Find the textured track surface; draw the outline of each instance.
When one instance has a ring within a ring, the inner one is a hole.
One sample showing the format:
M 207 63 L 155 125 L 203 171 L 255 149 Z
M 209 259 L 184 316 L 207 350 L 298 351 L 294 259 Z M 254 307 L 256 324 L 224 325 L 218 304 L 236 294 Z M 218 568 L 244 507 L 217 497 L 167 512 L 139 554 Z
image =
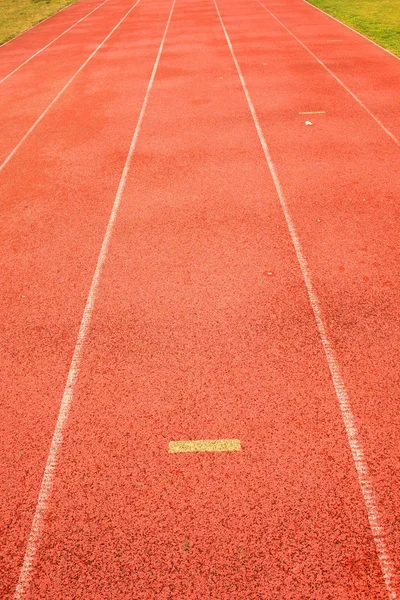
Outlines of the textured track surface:
M 0 84 L 0 163 L 12 155 L 0 172 L 0 312 L 2 357 L 0 447 L 0 597 L 5 599 L 266 600 L 391 599 L 399 597 L 400 542 L 399 304 L 399 135 L 400 61 L 300 0 L 217 0 L 220 18 L 213 0 L 177 0 L 162 47 L 172 0 L 142 0 L 132 9 L 134 2 L 109 0 Z M 79 362 L 79 370 L 28 578 L 16 594 L 17 582 L 26 565 L 26 551 L 51 442 L 82 317 L 110 215 L 139 115 L 141 124 L 111 236 Z M 220 19 L 224 24 L 274 164 L 306 260 L 327 333 L 346 386 L 375 499 L 374 512 L 363 497 L 342 414 L 310 300 L 278 195 Z M 1 79 L 101 3 L 82 0 L 0 49 Z M 241 452 L 169 453 L 169 441 L 240 439 Z M 377 551 L 370 514 L 378 516 L 387 553 L 385 561 Z M 154 79 L 150 80 L 158 52 L 162 51 Z

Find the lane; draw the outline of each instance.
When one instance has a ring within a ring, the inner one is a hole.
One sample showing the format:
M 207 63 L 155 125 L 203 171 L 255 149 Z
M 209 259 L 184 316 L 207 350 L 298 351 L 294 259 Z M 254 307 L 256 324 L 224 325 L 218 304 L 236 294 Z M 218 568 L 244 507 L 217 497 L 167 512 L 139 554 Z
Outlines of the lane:
M 345 432 L 317 330 L 291 241 L 249 112 L 212 0 L 178 1 L 121 204 L 86 343 L 30 594 L 32 598 L 114 597 L 231 599 L 248 598 L 387 598 L 382 577 Z M 170 441 L 240 439 L 242 451 L 217 453 L 168 453 Z M 236 14 L 235 23 L 243 38 L 249 30 Z M 233 14 L 238 5 L 228 5 Z
M 303 0 L 279 0 L 279 2 L 262 2 L 276 16 L 329 68 L 333 71 L 350 90 L 358 96 L 361 100 L 395 136 L 399 141 L 400 137 L 399 89 L 399 78 L 400 62 L 398 58 L 386 52 L 374 44 L 318 10 Z
M 29 590 L 38 550 L 51 496 L 58 459 L 74 393 L 75 387 L 79 372 L 83 348 L 90 325 L 91 317 L 96 298 L 103 267 L 107 258 L 108 250 L 130 166 L 132 155 L 135 149 L 150 94 L 158 67 L 172 15 L 175 3 L 173 2 L 146 90 L 133 136 L 128 152 L 101 246 L 79 329 L 67 379 L 46 463 L 30 532 L 27 541 L 26 548 L 14 597 L 17 600 L 24 597 Z
M 125 0 L 121 3 L 116 0 L 109 1 L 60 39 L 45 52 L 38 56 L 1 85 L 0 90 L 0 169 L 3 169 L 4 162 L 38 119 L 52 102 L 79 70 L 85 62 L 97 49 L 114 28 L 135 4 L 138 0 Z
M 43 122 L 3 173 L 0 209 L 0 286 L 2 290 L 0 305 L 2 355 L 0 457 L 1 502 L 0 513 L 0 597 L 7 599 L 13 595 L 36 503 L 38 491 L 87 293 L 115 193 L 129 146 L 132 130 L 136 123 L 169 9 L 169 2 L 145 0 L 120 28 Z
M 219 4 L 269 145 L 304 251 L 344 378 L 360 432 L 382 516 L 386 544 L 398 573 L 400 539 L 398 521 L 400 513 L 398 440 L 400 432 L 397 406 L 398 386 L 397 351 L 400 333 L 398 307 L 399 280 L 397 267 L 399 242 L 397 198 L 400 192 L 400 184 L 397 148 L 330 78 L 314 64 L 288 34 L 255 3 L 251 11 L 247 2 L 238 3 L 234 9 L 229 2 L 222 0 Z M 326 110 L 323 114 L 303 115 L 299 112 Z M 305 120 L 310 120 L 314 125 L 306 126 Z

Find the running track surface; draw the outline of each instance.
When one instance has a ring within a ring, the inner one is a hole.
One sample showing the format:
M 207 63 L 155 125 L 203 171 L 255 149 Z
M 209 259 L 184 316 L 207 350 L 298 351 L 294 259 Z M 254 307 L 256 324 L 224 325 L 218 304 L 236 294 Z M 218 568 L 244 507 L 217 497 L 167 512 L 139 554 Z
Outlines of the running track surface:
M 0 48 L 0 145 L 1 433 L 0 592 L 1 599 L 269 600 L 400 599 L 400 572 L 399 247 L 400 62 L 396 58 L 301 0 L 150 0 L 80 1 Z M 240 438 L 241 452 L 168 454 L 170 440 Z

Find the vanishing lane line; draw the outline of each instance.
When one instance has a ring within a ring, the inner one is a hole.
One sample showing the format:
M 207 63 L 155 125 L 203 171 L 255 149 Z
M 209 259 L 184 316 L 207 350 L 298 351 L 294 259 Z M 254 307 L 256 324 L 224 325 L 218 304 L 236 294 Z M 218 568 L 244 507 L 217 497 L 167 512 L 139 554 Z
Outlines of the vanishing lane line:
M 1 79 L 0 80 L 0 84 L 5 81 L 20 69 L 38 55 L 40 54 L 69 31 L 105 4 L 109 0 L 105 0 L 93 9 L 88 13 L 73 24 L 42 48 L 36 52 L 17 67 L 12 71 Z
M 381 519 L 369 470 L 348 395 L 333 346 L 325 326 L 321 307 L 317 294 L 312 283 L 308 267 L 294 223 L 292 219 L 286 199 L 253 103 L 240 67 L 233 49 L 230 38 L 223 22 L 216 0 L 213 0 L 229 48 L 233 59 L 264 154 L 279 200 L 287 225 L 306 288 L 330 372 L 334 388 L 340 408 L 359 483 L 361 490 L 385 585 L 390 600 L 396 600 L 397 596 L 395 588 L 395 568 L 386 546 L 384 529 L 381 524 Z
M 258 3 L 299 43 L 334 79 L 338 83 L 344 88 L 347 92 L 367 113 L 381 128 L 399 147 L 400 145 L 400 141 L 376 116 L 361 100 L 355 93 L 351 91 L 341 79 L 319 58 L 277 17 L 259 0 L 257 0 Z
M 237 439 L 218 439 L 216 440 L 211 440 L 173 441 L 169 442 L 168 449 L 169 453 L 178 453 L 201 452 L 218 452 L 237 451 L 241 451 L 241 442 Z
M 107 255 L 110 241 L 121 200 L 124 191 L 133 153 L 135 149 L 148 101 L 160 60 L 176 0 L 173 0 L 167 22 L 151 74 L 135 129 L 123 169 L 96 265 L 79 329 L 66 383 L 44 471 L 32 524 L 18 581 L 13 600 L 21 600 L 28 590 L 45 517 L 50 499 L 59 452 L 63 441 L 63 437 L 78 376 L 84 345 L 89 327 L 98 289 L 102 271 Z
M 115 31 L 129 15 L 138 4 L 139 4 L 140 0 L 136 0 L 136 1 L 127 12 L 113 28 L 110 32 L 104 39 L 95 49 L 74 74 L 57 94 L 47 107 L 28 130 L 19 142 L 0 165 L 0 173 L 33 131 L 48 113 L 52 107 L 74 80 L 84 68 L 103 46 Z

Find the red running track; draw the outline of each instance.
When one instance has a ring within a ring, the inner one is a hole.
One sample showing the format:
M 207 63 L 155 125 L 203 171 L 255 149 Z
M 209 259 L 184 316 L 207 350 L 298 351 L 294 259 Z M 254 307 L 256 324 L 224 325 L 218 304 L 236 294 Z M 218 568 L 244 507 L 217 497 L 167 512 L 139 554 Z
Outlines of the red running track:
M 142 0 L 97 50 L 99 45 L 134 4 L 110 0 L 0 84 L 3 161 L 69 80 L 73 79 L 1 170 L 0 269 L 2 341 L 1 426 L 1 598 L 269 599 L 399 598 L 400 536 L 398 373 L 399 150 L 399 60 L 302 1 L 216 0 Z M 79 2 L 0 49 L 9 72 L 98 5 Z M 169 440 L 240 438 L 241 453 L 168 454 Z

